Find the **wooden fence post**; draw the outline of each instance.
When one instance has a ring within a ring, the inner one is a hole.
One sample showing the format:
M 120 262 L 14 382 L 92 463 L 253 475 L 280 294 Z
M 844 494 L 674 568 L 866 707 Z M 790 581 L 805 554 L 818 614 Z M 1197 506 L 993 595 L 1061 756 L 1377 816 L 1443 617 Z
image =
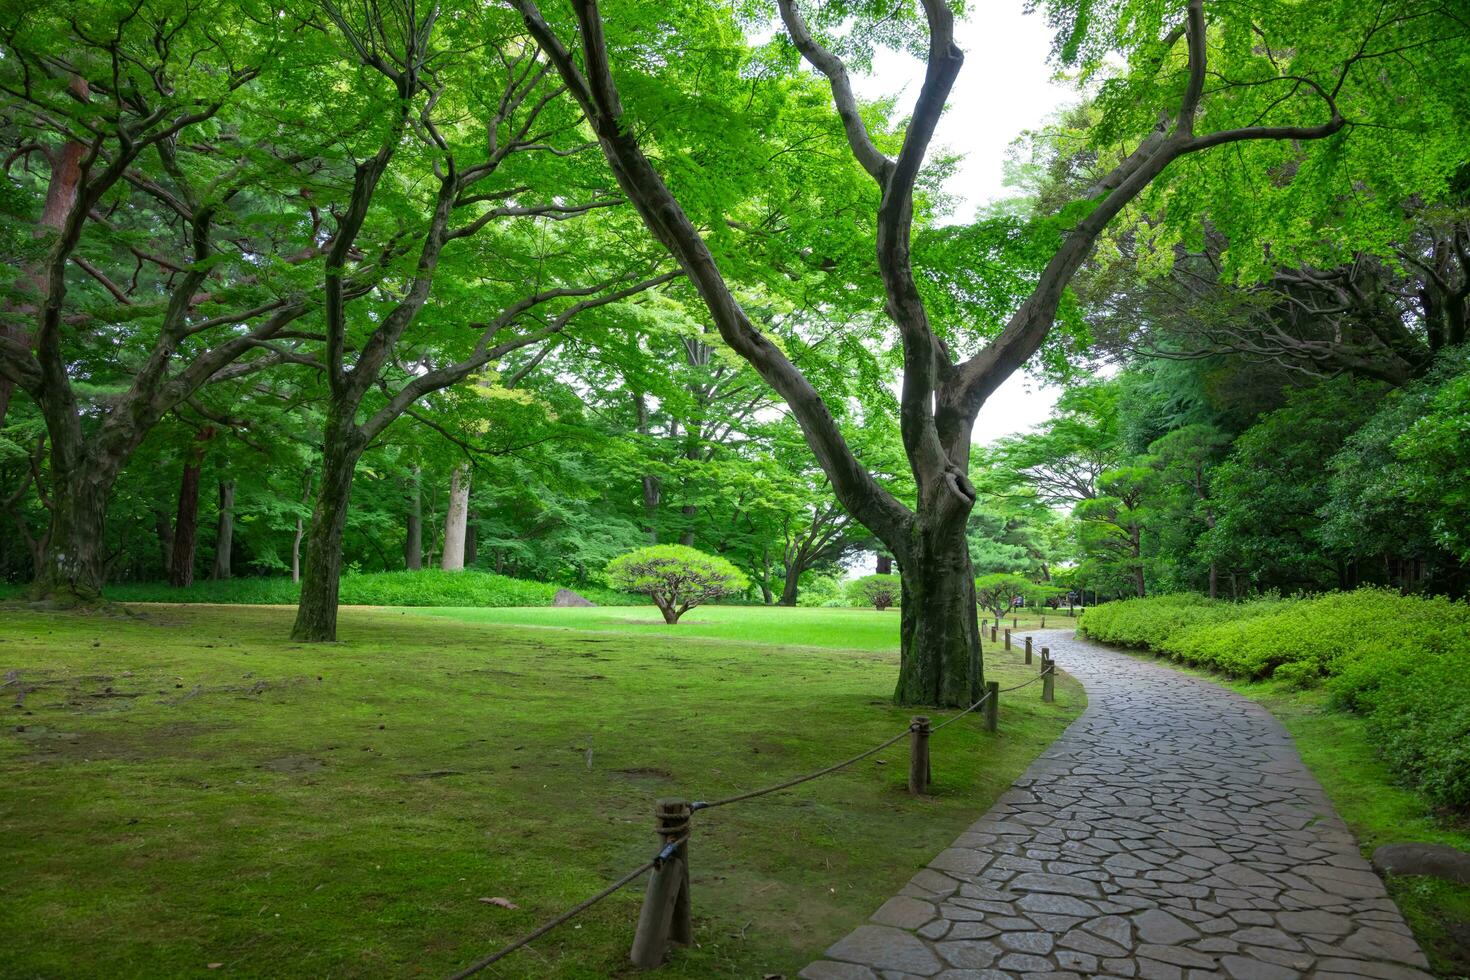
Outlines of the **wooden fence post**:
M 688 836 L 691 810 L 687 801 L 676 799 L 659 799 L 656 805 L 655 818 L 661 846 L 678 843 L 671 856 L 651 873 L 630 954 L 633 964 L 640 969 L 653 969 L 666 962 L 670 942 L 688 944 L 693 940 L 688 868 Z
M 1014 628 L 1018 628 L 1018 616 L 1013 616 L 1013 620 L 1012 627 Z
M 1012 650 L 1012 629 L 1007 627 L 1004 631 L 1004 650 Z
M 1047 703 L 1053 703 L 1054 697 L 1055 662 L 1049 659 L 1045 659 L 1042 666 L 1043 675 L 1042 684 L 1042 702 Z
M 1027 635 L 1024 639 L 1024 663 L 1028 665 L 1032 663 L 1033 651 L 1033 638 Z
M 917 716 L 911 719 L 910 761 L 908 787 L 911 794 L 919 795 L 926 793 L 931 777 L 929 746 L 929 739 L 931 731 L 930 719 L 925 716 Z
M 996 732 L 998 728 L 998 712 L 999 682 L 990 680 L 986 685 L 987 692 L 989 696 L 984 709 L 984 725 L 987 732 Z
M 990 628 L 990 639 L 992 643 L 997 641 L 998 630 L 996 625 L 992 625 Z

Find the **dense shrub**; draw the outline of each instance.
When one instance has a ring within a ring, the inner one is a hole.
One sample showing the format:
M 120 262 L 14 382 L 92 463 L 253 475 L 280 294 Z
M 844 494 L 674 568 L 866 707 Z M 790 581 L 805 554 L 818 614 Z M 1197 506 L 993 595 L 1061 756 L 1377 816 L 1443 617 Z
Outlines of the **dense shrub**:
M 873 574 L 849 581 L 845 587 L 848 604 L 854 606 L 871 606 L 880 612 L 901 602 L 901 581 L 898 575 L 890 574 Z
M 724 557 L 706 554 L 686 545 L 649 545 L 618 557 L 607 563 L 608 580 L 623 590 L 650 596 L 668 624 L 673 626 L 686 611 L 705 602 L 739 593 L 749 585 L 748 578 Z
M 1470 809 L 1470 606 L 1448 600 L 1406 596 L 1386 590 L 1366 589 L 1291 600 L 1268 598 L 1236 605 L 1189 594 L 1112 602 L 1084 612 L 1079 632 L 1095 639 L 1148 650 L 1185 662 L 1252 679 L 1272 677 L 1303 686 L 1324 682 L 1337 706 L 1365 714 L 1370 732 L 1389 761 L 1437 803 L 1462 810 Z
M 434 570 L 348 574 L 341 579 L 340 602 L 357 605 L 498 607 L 550 605 L 559 586 L 476 571 L 446 572 Z M 105 597 L 116 601 L 245 604 L 294 604 L 298 601 L 299 587 L 287 578 L 274 577 L 198 582 L 186 589 L 175 589 L 164 583 L 123 583 L 107 587 Z M 578 592 L 597 604 L 630 604 L 634 598 L 612 590 L 577 588 Z

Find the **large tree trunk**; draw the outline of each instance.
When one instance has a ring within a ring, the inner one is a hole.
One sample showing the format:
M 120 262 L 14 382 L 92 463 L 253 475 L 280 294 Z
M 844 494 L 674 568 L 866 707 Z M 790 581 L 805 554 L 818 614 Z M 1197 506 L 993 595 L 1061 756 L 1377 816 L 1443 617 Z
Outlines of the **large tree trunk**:
M 362 449 L 352 427 L 329 425 L 324 442 L 322 476 L 307 542 L 307 553 L 296 620 L 292 630 L 292 639 L 307 642 L 330 642 L 336 640 L 336 633 L 343 536 L 355 470 Z
M 202 462 L 196 453 L 186 460 L 182 471 L 173 538 L 173 549 L 169 580 L 171 587 L 186 588 L 193 582 L 198 523 L 198 494 Z
M 780 605 L 785 606 L 795 606 L 797 603 L 801 570 L 797 563 L 790 563 L 786 569 L 783 590 Z
M 407 516 L 404 555 L 405 569 L 412 571 L 421 570 L 423 562 L 421 470 L 416 466 L 412 473 L 407 498 Z
M 220 481 L 218 489 L 219 493 L 219 508 L 217 520 L 217 526 L 215 560 L 211 576 L 212 580 L 228 580 L 231 576 L 234 515 L 234 492 L 235 486 L 233 481 Z
M 99 599 L 105 579 L 104 541 L 107 505 L 116 475 L 110 468 L 82 466 L 59 474 L 52 486 L 53 503 L 49 536 L 37 578 L 32 587 L 33 598 L 50 600 L 64 606 L 93 603 Z
M 900 703 L 945 706 L 968 706 L 978 699 L 984 686 L 976 598 L 963 517 L 938 528 L 924 526 L 922 514 L 911 541 L 910 552 L 900 568 L 902 589 L 901 610 L 901 667 L 894 699 Z
M 467 513 L 466 522 L 464 563 L 466 567 L 474 567 L 477 562 L 478 552 L 478 529 L 472 513 Z
M 447 571 L 458 571 L 464 569 L 466 528 L 467 524 L 471 474 L 467 465 L 462 464 L 453 470 L 451 478 L 450 496 L 445 521 L 444 541 L 440 568 Z

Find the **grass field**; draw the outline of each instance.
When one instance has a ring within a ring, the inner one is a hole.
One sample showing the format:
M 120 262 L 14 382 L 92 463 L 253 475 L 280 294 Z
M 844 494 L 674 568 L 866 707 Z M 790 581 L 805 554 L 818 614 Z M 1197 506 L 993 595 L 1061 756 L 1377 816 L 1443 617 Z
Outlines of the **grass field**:
M 442 976 L 492 950 L 652 855 L 651 806 L 657 797 L 713 798 L 817 768 L 902 730 L 909 715 L 889 702 L 896 666 L 897 613 L 838 609 L 699 608 L 673 629 L 653 624 L 653 609 L 344 609 L 340 644 L 310 647 L 287 642 L 290 608 L 138 606 L 105 616 L 0 610 L 0 672 L 4 672 L 1 819 L 8 875 L 0 900 L 7 975 Z M 905 745 L 794 791 L 697 816 L 691 848 L 697 946 L 678 953 L 664 975 L 683 977 L 789 975 L 871 912 L 991 802 L 1084 705 L 1080 687 L 1063 677 L 1055 705 L 1040 704 L 1038 685 L 1003 700 L 1000 734 L 985 735 L 976 717 L 934 736 L 934 795 L 916 800 L 905 792 Z M 622 977 L 641 891 L 635 885 L 486 973 L 487 977 Z M 1028 677 L 1016 654 L 993 653 L 988 671 L 1004 685 Z

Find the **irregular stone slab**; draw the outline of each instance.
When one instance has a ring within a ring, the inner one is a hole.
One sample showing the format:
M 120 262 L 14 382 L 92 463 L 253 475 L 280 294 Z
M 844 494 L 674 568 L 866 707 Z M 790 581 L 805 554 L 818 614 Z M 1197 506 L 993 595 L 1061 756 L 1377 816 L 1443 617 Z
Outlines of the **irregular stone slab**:
M 801 975 L 808 980 L 977 980 L 1118 977 L 1134 980 L 1347 980 L 1427 980 L 1426 962 L 1385 889 L 1299 757 L 1283 728 L 1261 707 L 1205 680 L 1050 632 L 1040 636 L 1062 666 L 1085 682 L 1089 708 L 984 815 L 860 927 Z
M 909 932 L 887 926 L 863 925 L 827 949 L 827 957 L 861 965 L 880 970 L 895 970 L 927 977 L 939 973 L 944 967 L 928 945 Z
M 1425 875 L 1463 884 L 1470 884 L 1470 853 L 1448 845 L 1427 843 L 1394 843 L 1380 846 L 1373 851 L 1371 862 L 1380 872 L 1401 875 Z
M 878 975 L 866 967 L 849 963 L 839 963 L 828 961 L 819 961 L 804 968 L 797 976 L 803 980 L 878 980 Z
M 596 604 L 577 593 L 565 588 L 559 588 L 555 594 L 552 603 L 553 607 L 595 607 Z
M 938 913 L 934 905 L 911 897 L 898 896 L 886 902 L 870 919 L 875 923 L 905 929 L 916 929 L 935 919 Z

